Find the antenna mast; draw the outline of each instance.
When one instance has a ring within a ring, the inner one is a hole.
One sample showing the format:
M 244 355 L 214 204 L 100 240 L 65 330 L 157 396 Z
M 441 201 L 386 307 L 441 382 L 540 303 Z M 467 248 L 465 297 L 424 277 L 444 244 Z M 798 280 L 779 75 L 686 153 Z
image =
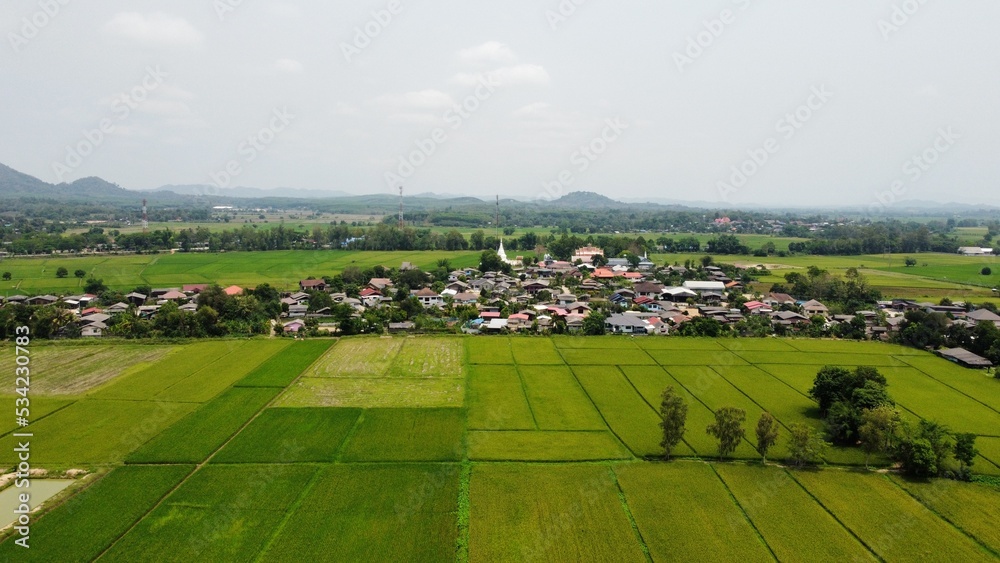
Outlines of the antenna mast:
M 496 236 L 499 240 L 500 234 L 500 225 L 499 221 L 500 221 L 499 217 L 500 213 L 499 197 L 497 194 L 496 199 L 496 217 L 495 222 Z
M 144 198 L 142 202 L 142 225 L 143 233 L 148 233 L 148 223 L 147 204 L 147 200 Z
M 399 186 L 399 191 L 400 197 L 399 208 L 398 225 L 400 229 L 404 229 L 404 222 L 403 199 L 403 186 Z

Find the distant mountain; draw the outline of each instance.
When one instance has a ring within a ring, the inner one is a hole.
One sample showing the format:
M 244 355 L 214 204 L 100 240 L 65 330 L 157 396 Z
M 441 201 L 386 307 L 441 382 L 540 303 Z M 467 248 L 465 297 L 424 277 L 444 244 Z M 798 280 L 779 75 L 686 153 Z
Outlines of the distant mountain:
M 199 196 L 208 195 L 218 197 L 261 199 L 259 198 L 326 199 L 346 197 L 352 197 L 349 193 L 341 191 L 313 190 L 286 188 L 278 188 L 266 189 L 247 187 L 219 188 L 213 185 L 167 185 L 147 191 L 156 192 L 171 192 L 182 195 Z
M 5 199 L 33 198 L 41 199 L 106 201 L 137 198 L 138 194 L 96 177 L 83 178 L 70 183 L 50 184 L 32 176 L 22 173 L 0 163 L 0 198 Z
M 591 192 L 572 192 L 555 200 L 548 202 L 547 205 L 555 207 L 582 209 L 613 209 L 630 207 L 630 204 L 617 201 L 603 195 Z

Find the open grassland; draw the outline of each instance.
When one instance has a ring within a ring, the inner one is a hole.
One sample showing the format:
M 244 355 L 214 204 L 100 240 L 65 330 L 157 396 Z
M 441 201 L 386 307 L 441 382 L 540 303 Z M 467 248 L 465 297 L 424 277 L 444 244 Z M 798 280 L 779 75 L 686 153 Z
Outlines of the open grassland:
M 823 361 L 835 365 L 879 365 L 906 420 L 928 417 L 979 434 L 976 473 L 1000 474 L 1000 443 L 995 381 L 922 352 L 872 343 L 773 339 L 721 340 L 669 338 L 496 338 L 361 338 L 330 341 L 226 341 L 183 344 L 147 366 L 136 367 L 85 394 L 38 397 L 33 405 L 33 467 L 113 470 L 95 484 L 43 506 L 32 531 L 42 545 L 28 557 L 46 561 L 189 561 L 416 560 L 425 561 L 718 560 L 724 561 L 997 560 L 1000 495 L 995 487 L 942 481 L 923 483 L 841 467 L 790 471 L 777 466 L 762 467 L 751 443 L 757 416 L 767 410 L 779 420 L 781 438 L 768 459 L 782 462 L 790 424 L 821 425 L 808 390 Z M 687 431 L 670 464 L 660 461 L 658 404 L 667 385 L 688 402 Z M 723 405 L 744 408 L 748 437 L 727 462 L 717 463 L 716 442 L 704 430 Z M 862 465 L 863 457 L 857 449 L 832 449 L 824 459 L 829 465 Z M 4 464 L 13 465 L 14 436 L 0 436 Z M 9 536 L 0 546 L 2 561 L 20 553 Z M 378 351 L 390 352 L 371 375 L 364 371 Z M 813 357 L 808 363 L 781 363 L 781 358 Z M 13 409 L 12 396 L 0 402 Z
M 641 545 L 619 500 L 619 491 L 608 467 L 597 465 L 538 466 L 530 465 L 483 465 L 474 467 L 471 480 L 470 497 L 469 555 L 471 560 L 482 561 L 514 560 L 519 561 L 646 561 Z
M 224 253 L 167 253 L 144 255 L 24 258 L 5 259 L 3 269 L 12 273 L 12 280 L 0 282 L 0 292 L 7 294 L 81 293 L 84 281 L 73 277 L 57 278 L 55 272 L 61 266 L 72 272 L 80 268 L 90 276 L 103 279 L 105 284 L 114 289 L 128 290 L 141 285 L 156 287 L 178 287 L 185 284 L 216 283 L 224 287 L 231 285 L 254 287 L 265 283 L 282 290 L 298 289 L 298 281 L 312 276 L 317 278 L 338 273 L 349 267 L 364 269 L 379 265 L 397 268 L 405 261 L 427 270 L 434 269 L 439 260 L 449 260 L 453 267 L 473 267 L 479 264 L 480 252 L 415 251 L 383 252 L 318 250 L 309 251 L 228 252 Z
M 130 345 L 124 344 L 112 347 L 99 345 L 49 346 L 35 346 L 31 348 L 31 391 L 33 395 L 75 395 L 87 392 L 119 377 L 142 370 L 178 351 L 178 347 L 157 345 Z M 15 389 L 15 356 L 12 349 L 3 346 L 0 350 L 3 375 L 0 379 L 3 389 Z

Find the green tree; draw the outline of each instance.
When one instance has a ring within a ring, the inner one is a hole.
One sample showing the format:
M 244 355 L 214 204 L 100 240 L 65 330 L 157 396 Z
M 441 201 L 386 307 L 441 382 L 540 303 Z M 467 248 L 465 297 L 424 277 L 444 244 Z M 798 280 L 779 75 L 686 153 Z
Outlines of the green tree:
M 768 412 L 762 412 L 756 427 L 757 451 L 762 457 L 762 463 L 766 464 L 766 457 L 768 452 L 777 441 L 779 434 L 779 424 L 775 418 Z
M 59 267 L 56 271 L 56 277 L 59 278 L 64 278 L 68 276 L 68 272 L 67 268 L 63 267 Z
M 685 432 L 685 427 L 688 409 L 686 402 L 676 393 L 673 386 L 669 386 L 662 394 L 660 412 L 662 420 L 660 424 L 663 434 L 661 445 L 664 449 L 665 458 L 669 459 L 673 449 L 681 440 Z
M 7 281 L 11 280 L 12 276 L 12 273 L 8 271 L 4 271 L 2 275 L 3 280 Z
M 92 278 L 87 279 L 84 288 L 84 293 L 95 295 L 99 295 L 105 292 L 108 288 L 103 284 L 103 279 Z
M 594 336 L 604 335 L 606 330 L 605 325 L 606 317 L 604 314 L 594 311 L 593 311 L 583 319 L 583 325 L 582 329 L 585 335 Z
M 745 436 L 745 431 L 742 425 L 746 419 L 746 411 L 733 407 L 723 407 L 715 412 L 715 421 L 707 426 L 706 432 L 717 439 L 719 443 L 718 448 L 720 460 L 734 451 L 738 446 Z
M 974 460 L 978 456 L 979 452 L 975 447 L 976 435 L 971 433 L 963 433 L 955 435 L 954 455 L 960 464 L 960 469 L 963 473 L 974 464 Z
M 918 262 L 917 259 L 911 257 L 907 257 L 906 259 L 905 257 L 905 266 L 908 267 L 912 267 L 916 266 Z
M 865 467 L 869 467 L 870 458 L 872 454 L 888 454 L 893 450 L 900 421 L 899 414 L 896 410 L 886 405 L 882 405 L 875 408 L 864 410 L 861 416 L 861 422 L 858 432 L 858 436 L 865 454 Z
M 901 462 L 902 470 L 908 475 L 920 477 L 930 477 L 938 474 L 938 468 L 933 448 L 930 442 L 925 439 L 919 438 L 903 442 L 900 448 L 899 457 Z
M 74 276 L 79 279 L 83 279 L 86 275 L 86 271 L 82 269 L 76 269 L 74 272 Z
M 985 276 L 989 276 L 992 275 L 992 271 L 990 267 L 984 267 L 981 271 L 981 275 Z
M 789 427 L 789 438 L 788 442 L 789 462 L 798 467 L 814 462 L 820 458 L 826 450 L 827 444 L 820 433 L 815 431 L 805 424 L 795 423 Z

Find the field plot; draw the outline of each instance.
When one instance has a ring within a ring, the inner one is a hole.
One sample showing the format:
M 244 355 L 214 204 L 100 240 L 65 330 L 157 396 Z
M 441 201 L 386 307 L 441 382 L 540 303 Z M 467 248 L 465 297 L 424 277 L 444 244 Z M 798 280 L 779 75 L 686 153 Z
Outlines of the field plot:
M 469 431 L 467 437 L 469 458 L 473 460 L 486 461 L 587 461 L 631 459 L 631 454 L 610 431 Z
M 824 339 L 786 339 L 785 342 L 799 351 L 805 352 L 851 354 L 871 354 L 887 356 L 927 356 L 926 352 L 920 350 L 899 345 L 876 342 Z
M 539 428 L 543 430 L 605 430 L 606 426 L 596 409 L 568 367 L 562 366 L 520 366 L 519 368 L 525 387 L 527 396 Z
M 480 365 L 470 367 L 470 376 L 468 380 L 468 428 L 479 430 L 530 430 L 536 428 L 533 416 L 522 386 L 521 380 L 516 367 L 508 365 Z
M 701 350 L 689 351 L 667 350 L 651 350 L 647 352 L 661 365 L 666 366 L 717 366 L 750 365 L 736 354 L 728 351 L 705 351 Z
M 67 399 L 43 397 L 31 397 L 30 411 L 31 417 L 30 416 L 31 423 L 27 428 L 27 432 L 35 428 L 38 422 L 53 413 L 74 403 L 75 399 Z M 0 422 L 0 435 L 6 434 L 17 430 L 21 428 L 13 417 L 9 417 Z M 12 413 L 15 411 L 16 397 L 0 397 L 0 411 Z
M 552 340 L 555 346 L 560 350 L 587 349 L 612 349 L 630 354 L 634 352 L 639 348 L 634 338 L 622 336 L 605 335 L 607 336 L 553 336 Z
M 225 360 L 212 363 L 206 370 L 202 370 L 179 381 L 154 396 L 154 400 L 201 402 L 209 400 L 231 386 L 260 364 L 284 350 L 291 342 L 287 340 L 242 342 Z
M 290 384 L 306 369 L 327 351 L 332 345 L 334 341 L 324 340 L 310 340 L 299 342 L 295 342 L 260 365 L 235 384 L 238 387 L 285 387 Z
M 564 361 L 557 351 L 551 339 L 545 338 L 534 338 L 525 337 L 521 338 L 512 338 L 509 340 L 512 352 L 516 363 L 522 365 L 564 365 Z
M 987 405 L 993 409 L 1000 411 L 1000 382 L 989 375 L 983 370 L 973 370 L 965 368 L 942 359 L 928 355 L 909 357 L 900 357 L 904 362 L 943 384 L 976 400 Z
M 464 381 L 459 379 L 363 378 L 341 378 L 303 377 L 288 388 L 274 406 L 293 407 L 310 407 L 407 408 L 462 407 L 464 399 Z
M 260 341 L 249 342 L 241 341 L 209 341 L 187 345 L 181 351 L 141 370 L 119 378 L 93 393 L 94 398 L 148 401 L 160 394 L 184 397 L 183 401 L 198 402 L 204 401 L 213 396 L 204 397 L 202 382 L 219 392 L 257 365 L 231 361 L 256 348 L 269 351 L 271 355 L 278 350 L 275 343 Z M 186 380 L 186 385 L 176 385 Z M 221 375 L 214 374 L 221 371 Z
M 637 457 L 663 455 L 661 444 L 662 432 L 659 426 L 661 419 L 658 413 L 642 398 L 625 377 L 617 368 L 579 366 L 573 368 L 574 373 L 612 430 Z
M 985 458 L 995 466 L 1000 467 L 1000 438 L 979 437 L 976 442 L 976 447 L 980 452 L 981 457 Z M 981 467 L 978 461 L 975 467 L 975 472 L 982 472 L 990 474 L 997 474 L 997 472 L 986 467 Z
M 461 409 L 445 408 L 441 409 L 371 409 L 364 412 L 341 455 L 341 461 L 461 461 L 463 453 L 464 414 Z
M 707 435 L 704 430 L 714 419 L 714 413 L 665 371 L 661 367 L 627 366 L 621 368 L 628 379 L 649 405 L 658 411 L 663 391 L 669 386 L 673 386 L 675 390 L 684 400 L 688 407 L 688 413 L 683 443 L 678 445 L 673 456 L 695 455 L 710 457 L 717 454 L 717 445 L 713 438 Z M 741 447 L 733 455 L 749 457 L 751 454 Z
M 314 466 L 210 466 L 196 473 L 108 551 L 100 561 L 249 561 L 265 547 L 266 543 L 317 471 Z
M 639 530 L 646 542 L 653 560 L 690 561 L 702 560 L 708 557 L 714 561 L 774 561 L 767 547 L 759 538 L 750 523 L 730 496 L 725 486 L 708 464 L 687 462 L 668 464 L 628 464 L 615 467 L 618 480 Z
M 460 470 L 457 464 L 418 464 L 392 465 L 338 464 L 323 468 L 297 508 L 277 531 L 268 548 L 261 556 L 261 561 L 324 561 L 332 558 L 341 561 L 445 561 L 454 559 L 458 525 L 456 513 Z
M 37 467 L 63 467 L 75 464 L 88 465 L 101 465 L 117 463 L 132 451 L 195 408 L 196 404 L 134 401 L 113 401 L 86 399 L 77 402 L 33 424 L 32 429 L 37 436 L 45 436 L 44 442 L 39 442 L 32 451 L 32 462 Z M 9 435 L 0 439 L 0 464 L 13 465 L 16 459 L 14 438 Z
M 995 560 L 985 550 L 955 528 L 937 516 L 884 476 L 828 470 L 820 472 L 797 472 L 793 475 L 842 523 L 854 532 L 868 547 L 885 560 L 898 561 L 988 561 Z
M 343 377 L 374 378 L 386 376 L 393 361 L 403 346 L 404 339 L 382 338 L 360 338 L 358 339 L 345 339 L 340 341 L 308 369 L 303 375 L 307 377 Z
M 905 365 L 902 361 L 891 356 L 874 354 L 839 353 L 825 352 L 787 352 L 777 353 L 758 351 L 746 351 L 738 353 L 741 358 L 753 364 L 793 364 L 830 365 L 846 367 L 861 366 L 873 366 L 877 367 L 890 366 L 901 366 Z
M 387 374 L 392 377 L 425 378 L 459 378 L 464 377 L 463 362 L 464 352 L 462 341 L 456 338 L 409 338 L 404 341 L 401 349 L 394 359 Z
M 468 363 L 473 365 L 482 364 L 494 365 L 501 364 L 514 364 L 514 359 L 509 338 L 503 337 L 490 337 L 476 336 L 478 337 L 466 338 L 464 342 L 466 348 Z
M 962 483 L 949 480 L 938 480 L 930 482 L 913 481 L 894 475 L 892 479 L 920 502 L 992 551 L 994 555 L 1000 557 L 1000 530 L 995 524 L 1000 521 L 1000 496 L 995 488 L 977 484 Z
M 560 350 L 566 363 L 572 366 L 579 365 L 597 365 L 604 366 L 627 365 L 655 365 L 653 359 L 643 351 L 630 346 L 625 348 L 591 349 L 566 349 Z
M 880 370 L 889 382 L 888 392 L 899 404 L 922 418 L 933 419 L 946 424 L 955 432 L 969 432 L 986 435 L 1000 436 L 1000 413 L 957 392 L 936 380 L 913 368 L 884 368 Z
M 734 339 L 719 340 L 720 345 L 727 350 L 734 352 L 750 351 L 779 352 L 792 352 L 797 351 L 788 340 L 772 338 L 738 338 Z
M 359 409 L 276 408 L 266 409 L 245 428 L 211 460 L 220 463 L 284 463 L 307 462 L 332 462 L 345 439 L 361 413 Z
M 478 465 L 473 468 L 470 489 L 470 527 L 469 554 L 472 561 L 646 561 L 641 545 L 619 500 L 618 490 L 608 467 L 589 465 Z
M 723 352 L 727 350 L 723 345 L 721 340 L 706 338 L 641 338 L 633 340 L 635 344 L 642 349 L 647 350 L 665 350 L 688 351 L 714 351 Z
M 717 464 L 715 469 L 763 538 L 780 561 L 800 560 L 837 562 L 844 561 L 876 561 L 875 557 L 825 510 L 783 469 L 731 464 Z
M 202 462 L 220 447 L 278 394 L 278 389 L 256 388 L 234 388 L 213 399 L 165 430 L 126 458 L 128 463 L 159 463 Z
M 139 371 L 177 351 L 178 347 L 157 345 L 118 345 L 114 346 L 96 345 L 78 346 L 36 346 L 31 349 L 31 391 L 34 396 L 57 395 L 76 395 L 84 393 L 122 375 Z M 14 353 L 12 348 L 0 347 L 0 351 L 7 352 L 2 355 L 2 376 L 0 382 L 5 390 L 15 389 Z
M 38 520 L 31 528 L 31 549 L 25 549 L 14 544 L 12 538 L 0 545 L 0 561 L 55 562 L 91 561 L 125 532 L 186 476 L 193 470 L 193 466 L 176 466 L 120 467 Z

